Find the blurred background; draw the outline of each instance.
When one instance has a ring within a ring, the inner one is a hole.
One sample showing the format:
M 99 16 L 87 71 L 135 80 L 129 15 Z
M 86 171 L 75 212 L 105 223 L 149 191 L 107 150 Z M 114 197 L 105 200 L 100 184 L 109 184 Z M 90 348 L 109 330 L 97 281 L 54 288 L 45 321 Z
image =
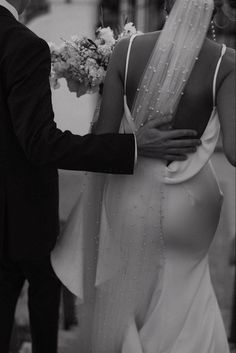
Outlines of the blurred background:
M 92 38 L 96 29 L 102 23 L 106 26 L 110 26 L 115 32 L 120 30 L 126 20 L 134 22 L 138 30 L 145 32 L 161 29 L 165 20 L 165 15 L 161 10 L 162 0 L 32 0 L 31 4 L 20 20 L 40 36 L 49 42 L 60 43 L 61 39 L 66 39 L 75 34 L 90 36 Z M 234 350 L 233 345 L 236 341 L 236 324 L 234 315 L 236 310 L 233 306 L 235 293 L 235 172 L 224 157 L 220 141 L 218 147 L 213 158 L 213 162 L 225 197 L 221 220 L 218 229 L 215 241 L 212 247 L 210 257 L 212 278 L 229 338 L 232 344 L 232 353 Z M 86 96 L 79 99 L 73 94 L 69 93 L 66 85 L 63 81 L 61 88 L 53 92 L 53 102 L 56 122 L 62 130 L 68 129 L 75 133 L 84 134 L 88 132 L 90 123 L 96 103 L 96 96 Z M 60 353 L 79 352 L 74 343 L 76 332 L 76 323 L 74 299 L 64 288 L 62 298 L 60 332 Z M 62 227 L 75 203 L 80 189 L 81 173 L 77 172 L 60 171 L 60 215 Z M 235 24 L 236 16 L 236 0 L 224 0 L 224 4 L 216 17 L 216 29 L 217 41 L 226 43 L 230 47 L 235 48 L 236 44 L 235 40 L 236 28 Z M 27 310 L 26 287 L 23 292 L 18 304 L 15 329 L 12 340 L 12 353 L 18 352 L 23 342 L 30 341 Z

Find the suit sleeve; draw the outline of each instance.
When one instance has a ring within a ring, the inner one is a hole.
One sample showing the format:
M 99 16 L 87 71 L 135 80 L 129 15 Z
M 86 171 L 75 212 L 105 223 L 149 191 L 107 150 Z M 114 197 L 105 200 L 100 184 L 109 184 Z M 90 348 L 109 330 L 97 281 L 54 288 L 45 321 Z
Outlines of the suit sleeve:
M 133 135 L 106 134 L 97 136 L 91 134 L 83 136 L 75 135 L 68 131 L 63 132 L 58 129 L 54 120 L 54 116 L 51 99 L 51 91 L 49 81 L 50 67 L 51 63 L 50 56 L 50 52 L 47 43 L 38 37 L 29 37 L 22 40 L 19 46 L 9 58 L 7 65 L 7 71 L 8 103 L 14 131 L 25 154 L 31 163 L 37 166 L 47 165 L 62 169 L 81 170 L 109 173 L 126 174 L 132 174 L 134 166 L 135 144 Z

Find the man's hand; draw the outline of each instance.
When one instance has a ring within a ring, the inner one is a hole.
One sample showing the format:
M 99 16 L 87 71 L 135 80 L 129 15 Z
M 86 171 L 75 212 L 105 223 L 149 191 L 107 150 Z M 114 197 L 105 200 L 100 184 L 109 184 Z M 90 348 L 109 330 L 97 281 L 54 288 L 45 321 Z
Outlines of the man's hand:
M 160 159 L 168 161 L 182 161 L 187 159 L 187 154 L 196 152 L 197 147 L 201 145 L 201 141 L 196 138 L 197 132 L 193 130 L 161 130 L 161 128 L 169 122 L 162 123 L 154 121 L 150 121 L 141 128 L 139 130 L 136 135 L 138 148 L 138 155 L 141 156 L 151 158 Z

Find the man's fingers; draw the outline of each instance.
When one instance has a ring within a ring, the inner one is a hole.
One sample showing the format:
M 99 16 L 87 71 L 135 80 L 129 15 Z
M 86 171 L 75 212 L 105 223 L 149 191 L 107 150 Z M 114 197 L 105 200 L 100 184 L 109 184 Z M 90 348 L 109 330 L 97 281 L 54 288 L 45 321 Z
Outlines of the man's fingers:
M 169 140 L 168 143 L 168 147 L 171 148 L 182 148 L 197 147 L 201 145 L 202 144 L 201 140 L 193 139 L 189 140 Z
M 195 139 L 187 139 L 183 140 L 169 140 L 168 143 L 168 147 L 171 148 L 184 148 L 197 147 L 201 145 L 201 140 Z
M 180 130 L 173 130 L 165 131 L 165 137 L 168 139 L 176 139 L 186 137 L 195 137 L 197 136 L 197 132 L 194 130 L 187 129 L 184 129 Z
M 172 148 L 168 149 L 168 154 L 175 155 L 184 155 L 188 154 L 195 153 L 197 149 L 196 147 L 191 147 L 187 148 L 180 148 L 176 149 Z
M 172 140 L 168 141 L 169 143 L 169 148 L 181 148 L 196 147 L 200 146 L 202 144 L 201 140 L 196 139 L 192 139 L 190 140 Z
M 172 153 L 174 154 L 170 153 L 163 154 L 161 158 L 160 157 L 160 152 L 157 153 L 155 150 L 151 149 L 150 150 L 140 151 L 141 152 L 140 155 L 143 156 L 148 157 L 146 158 L 160 159 L 168 161 L 183 161 L 187 159 L 187 154 L 182 153 L 184 154 L 177 153 L 179 154 Z

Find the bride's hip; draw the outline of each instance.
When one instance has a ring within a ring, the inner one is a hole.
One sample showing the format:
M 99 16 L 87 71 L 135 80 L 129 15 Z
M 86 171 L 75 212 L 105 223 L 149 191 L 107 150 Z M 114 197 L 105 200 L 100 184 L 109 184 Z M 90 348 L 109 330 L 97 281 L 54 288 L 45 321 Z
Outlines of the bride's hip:
M 134 176 L 109 176 L 105 190 L 104 199 L 107 211 L 111 218 L 115 215 L 116 220 L 121 218 L 126 222 L 136 224 L 144 223 L 151 226 L 156 223 L 158 224 L 160 217 L 164 216 L 163 227 L 164 225 L 164 232 L 167 238 L 180 242 L 192 244 L 196 242 L 201 246 L 208 246 L 211 242 L 214 236 L 219 220 L 222 202 L 222 194 L 220 190 L 218 182 L 211 164 L 207 164 L 202 170 L 193 177 L 186 181 L 178 184 L 165 184 L 164 179 L 166 164 L 161 161 L 155 161 L 143 158 L 136 167 Z
M 209 163 L 197 174 L 190 179 L 182 183 L 173 185 L 165 185 L 165 197 L 163 209 L 164 211 L 164 220 L 165 232 L 167 236 L 167 240 L 173 245 L 182 245 L 192 247 L 196 252 L 197 248 L 200 252 L 208 249 L 213 239 L 219 222 L 223 197 L 222 193 L 220 189 L 216 175 L 210 163 Z

